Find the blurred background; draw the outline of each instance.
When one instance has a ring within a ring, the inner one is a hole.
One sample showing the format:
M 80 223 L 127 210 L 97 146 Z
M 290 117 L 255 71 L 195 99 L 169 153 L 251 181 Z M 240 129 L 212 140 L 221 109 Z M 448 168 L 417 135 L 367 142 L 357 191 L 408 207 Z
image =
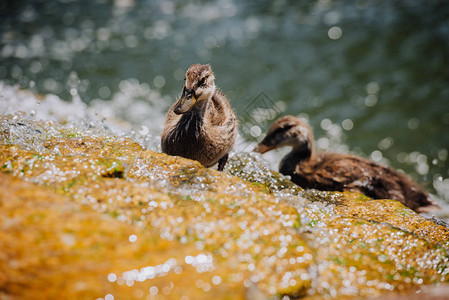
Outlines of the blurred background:
M 54 0 L 2 0 L 0 6 L 0 81 L 8 85 L 16 85 L 43 94 L 54 94 L 67 101 L 77 97 L 108 118 L 121 118 L 136 126 L 146 126 L 144 131 L 158 135 L 163 125 L 164 113 L 180 94 L 185 72 L 192 63 L 210 63 L 215 73 L 217 86 L 224 91 L 239 117 L 242 140 L 238 150 L 252 150 L 245 145 L 252 145 L 263 137 L 273 118 L 281 114 L 292 114 L 308 120 L 314 130 L 318 148 L 361 155 L 404 171 L 449 204 L 449 2 L 436 0 L 356 1 L 249 1 L 227 0 L 204 1 L 134 0 Z

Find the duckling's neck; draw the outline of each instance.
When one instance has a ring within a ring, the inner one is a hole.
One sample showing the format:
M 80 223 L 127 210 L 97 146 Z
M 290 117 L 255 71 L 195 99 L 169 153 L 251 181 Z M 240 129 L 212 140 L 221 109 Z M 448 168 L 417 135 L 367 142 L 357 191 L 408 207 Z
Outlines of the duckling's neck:
M 190 113 L 191 117 L 192 115 L 196 115 L 203 119 L 207 109 L 208 103 L 210 99 L 206 99 L 208 100 L 201 100 L 196 103 L 191 109 L 189 112 L 184 115 L 186 115 Z
M 280 172 L 284 174 L 294 174 L 296 166 L 299 162 L 310 159 L 313 153 L 313 142 L 307 141 L 297 145 L 294 145 L 291 151 L 284 157 L 280 163 Z
M 311 141 L 306 141 L 306 142 L 293 146 L 291 152 L 286 156 L 294 158 L 298 161 L 302 161 L 302 160 L 310 158 L 312 155 L 313 147 L 313 143 L 309 142 Z
M 201 128 L 204 123 L 204 118 L 208 105 L 209 99 L 207 100 L 202 100 L 198 102 L 187 112 L 183 114 L 179 121 L 177 126 L 178 128 L 178 132 L 183 133 L 189 135 L 193 134 L 197 139 L 201 132 Z

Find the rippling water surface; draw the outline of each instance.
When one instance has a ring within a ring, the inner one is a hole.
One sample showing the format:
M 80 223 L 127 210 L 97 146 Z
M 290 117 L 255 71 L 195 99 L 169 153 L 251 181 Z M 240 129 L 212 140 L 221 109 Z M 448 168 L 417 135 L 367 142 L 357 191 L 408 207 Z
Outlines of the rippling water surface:
M 443 1 L 256 1 L 145 1 L 122 0 L 108 1 L 5 1 L 0 4 L 0 67 L 1 97 L 14 97 L 9 87 L 16 85 L 43 94 L 54 94 L 63 100 L 88 103 L 84 110 L 107 120 L 125 120 L 118 128 L 134 129 L 135 136 L 159 135 L 166 110 L 179 94 L 185 71 L 191 63 L 210 63 L 215 71 L 217 84 L 227 95 L 240 118 L 241 141 L 237 150 L 249 151 L 256 141 L 261 139 L 274 117 L 281 114 L 293 114 L 309 120 L 314 129 L 318 148 L 358 154 L 403 170 L 444 201 L 449 203 L 449 133 L 449 4 Z M 20 109 L 29 114 L 39 114 L 35 109 L 19 103 L 18 107 L 2 109 L 11 111 Z M 77 110 L 67 109 L 66 114 L 81 118 L 85 115 Z M 276 166 L 280 153 L 265 156 Z M 50 118 L 53 113 L 41 114 L 41 118 Z

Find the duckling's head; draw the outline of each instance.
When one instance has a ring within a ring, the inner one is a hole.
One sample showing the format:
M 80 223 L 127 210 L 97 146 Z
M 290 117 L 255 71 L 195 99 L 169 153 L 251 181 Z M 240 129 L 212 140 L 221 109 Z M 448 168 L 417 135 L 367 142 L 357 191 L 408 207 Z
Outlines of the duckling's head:
M 210 65 L 206 64 L 207 65 L 193 64 L 187 71 L 185 77 L 185 82 L 183 86 L 182 94 L 180 98 L 176 104 L 173 111 L 177 114 L 183 114 L 189 111 L 196 106 L 201 107 L 211 98 L 215 91 L 215 84 L 214 82 L 215 78 Z
M 285 146 L 291 146 L 295 149 L 303 151 L 311 151 L 313 148 L 313 136 L 311 128 L 306 124 L 294 116 L 285 116 L 276 120 L 268 131 L 265 137 L 254 150 L 255 152 L 264 153 L 271 150 Z

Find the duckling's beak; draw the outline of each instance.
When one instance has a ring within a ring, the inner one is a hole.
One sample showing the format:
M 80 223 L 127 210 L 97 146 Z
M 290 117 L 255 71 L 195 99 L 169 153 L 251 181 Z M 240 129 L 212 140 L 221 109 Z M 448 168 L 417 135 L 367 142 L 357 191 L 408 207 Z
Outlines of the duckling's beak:
M 264 144 L 261 143 L 259 144 L 255 147 L 253 151 L 256 152 L 257 152 L 262 154 L 269 151 L 273 149 L 273 147 L 270 147 Z
M 194 105 L 197 101 L 197 100 L 193 94 L 191 93 L 187 93 L 182 95 L 176 104 L 174 108 L 174 113 L 180 115 L 178 114 L 183 114 L 189 111 Z

